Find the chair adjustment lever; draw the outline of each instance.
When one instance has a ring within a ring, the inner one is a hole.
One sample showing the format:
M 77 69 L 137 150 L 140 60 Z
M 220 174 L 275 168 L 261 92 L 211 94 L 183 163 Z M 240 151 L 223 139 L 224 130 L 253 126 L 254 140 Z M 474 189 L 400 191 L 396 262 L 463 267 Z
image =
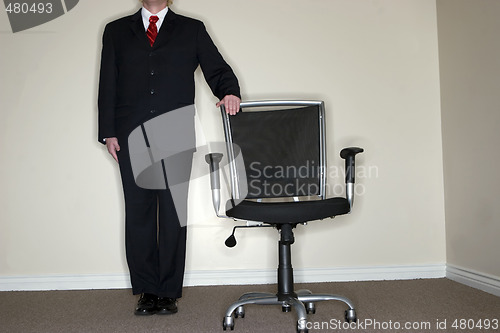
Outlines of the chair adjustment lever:
M 237 228 L 246 228 L 265 227 L 274 227 L 271 225 L 267 225 L 257 224 L 259 225 L 255 225 L 237 226 L 233 227 L 233 230 L 231 235 L 226 239 L 225 244 L 228 247 L 234 247 L 237 243 L 236 239 L 234 235 Z

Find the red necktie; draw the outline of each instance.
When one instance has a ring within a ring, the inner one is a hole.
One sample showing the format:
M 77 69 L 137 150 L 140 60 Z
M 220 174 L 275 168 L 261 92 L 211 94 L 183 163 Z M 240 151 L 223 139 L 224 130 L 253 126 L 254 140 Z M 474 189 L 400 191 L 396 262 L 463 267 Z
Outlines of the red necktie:
M 150 18 L 149 19 L 150 23 L 147 30 L 147 36 L 151 46 L 152 47 L 154 43 L 158 33 L 156 22 L 160 19 L 156 16 L 150 16 Z

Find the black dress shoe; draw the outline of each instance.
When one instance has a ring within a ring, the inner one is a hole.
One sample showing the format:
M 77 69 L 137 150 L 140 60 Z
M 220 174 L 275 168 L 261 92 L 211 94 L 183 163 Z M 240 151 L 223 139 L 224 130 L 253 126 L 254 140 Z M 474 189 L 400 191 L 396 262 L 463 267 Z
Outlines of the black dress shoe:
M 156 313 L 157 311 L 158 298 L 157 296 L 152 294 L 151 294 L 146 293 L 142 294 L 137 304 L 137 306 L 135 310 L 135 315 L 152 315 Z
M 157 314 L 164 315 L 169 314 L 173 314 L 178 312 L 177 304 L 176 299 L 165 297 L 161 297 L 158 299 L 157 308 Z

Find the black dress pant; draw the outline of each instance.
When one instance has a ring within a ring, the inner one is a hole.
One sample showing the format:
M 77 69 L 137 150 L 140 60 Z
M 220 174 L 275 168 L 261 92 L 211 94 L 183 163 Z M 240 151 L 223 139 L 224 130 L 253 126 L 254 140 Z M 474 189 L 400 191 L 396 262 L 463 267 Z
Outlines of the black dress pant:
M 125 234 L 126 256 L 130 272 L 133 294 L 151 293 L 161 297 L 181 298 L 185 264 L 186 244 L 186 226 L 181 226 L 172 197 L 170 190 L 152 190 L 142 188 L 136 185 L 130 161 L 127 137 L 118 137 L 120 148 L 118 156 L 125 201 Z

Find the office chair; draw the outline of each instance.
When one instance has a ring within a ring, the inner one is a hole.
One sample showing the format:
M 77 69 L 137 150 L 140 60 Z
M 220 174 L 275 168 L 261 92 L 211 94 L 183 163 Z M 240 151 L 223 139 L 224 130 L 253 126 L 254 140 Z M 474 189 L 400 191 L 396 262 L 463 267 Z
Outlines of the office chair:
M 346 174 L 346 197 L 327 198 L 326 181 L 325 111 L 323 101 L 256 101 L 241 103 L 241 112 L 234 116 L 227 115 L 223 105 L 221 109 L 226 142 L 227 164 L 230 176 L 231 198 L 226 204 L 225 215 L 219 214 L 220 200 L 220 174 L 221 162 L 224 156 L 219 152 L 207 154 L 205 158 L 210 167 L 212 198 L 217 216 L 229 218 L 239 221 L 247 221 L 247 226 L 271 226 L 279 230 L 279 265 L 277 271 L 277 294 L 251 292 L 243 295 L 227 309 L 223 322 L 223 329 L 234 329 L 234 318 L 245 317 L 244 306 L 250 304 L 282 305 L 282 312 L 289 312 L 293 306 L 297 314 L 297 332 L 307 332 L 307 313 L 315 313 L 315 302 L 333 300 L 344 302 L 349 307 L 345 312 L 345 321 L 354 323 L 357 319 L 353 303 L 346 297 L 328 294 L 314 294 L 308 290 L 294 290 L 293 271 L 291 260 L 291 246 L 294 242 L 293 230 L 297 225 L 350 213 L 353 204 L 355 173 L 355 155 L 364 151 L 358 147 L 344 148 L 339 155 L 345 160 Z M 235 227 L 232 235 L 226 240 L 226 245 L 232 248 L 236 243 L 234 236 Z

